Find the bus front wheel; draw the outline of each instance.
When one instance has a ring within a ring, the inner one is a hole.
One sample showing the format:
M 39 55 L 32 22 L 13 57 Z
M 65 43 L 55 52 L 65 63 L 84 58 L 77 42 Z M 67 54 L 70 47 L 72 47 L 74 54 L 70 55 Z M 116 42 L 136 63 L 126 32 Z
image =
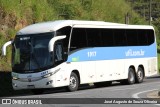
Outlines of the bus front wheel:
M 79 84 L 79 80 L 77 75 L 75 74 L 77 73 L 72 72 L 70 78 L 70 82 L 68 88 L 67 86 L 67 90 L 73 92 L 71 91 L 75 91 L 78 90 Z

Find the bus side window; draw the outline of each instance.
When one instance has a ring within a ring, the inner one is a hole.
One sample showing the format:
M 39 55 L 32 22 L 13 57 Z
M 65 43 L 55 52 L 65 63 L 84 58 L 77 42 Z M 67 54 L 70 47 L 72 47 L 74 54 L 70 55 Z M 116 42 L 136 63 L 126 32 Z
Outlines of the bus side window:
M 135 29 L 126 29 L 127 43 L 128 46 L 138 46 L 138 39 L 137 30 Z
M 152 30 L 147 30 L 148 43 L 148 45 L 150 45 L 154 43 L 155 42 L 154 31 Z
M 114 42 L 113 31 L 112 29 L 101 29 L 101 35 L 102 47 L 109 47 L 114 46 Z
M 148 45 L 148 41 L 147 32 L 146 31 L 148 30 L 138 30 L 138 36 L 139 44 L 140 46 L 144 46 Z
M 64 56 L 63 53 L 64 53 L 63 50 L 63 46 L 62 42 L 59 42 L 57 41 L 54 47 L 54 60 L 56 64 L 58 64 L 62 63 L 64 59 L 63 56 Z
M 115 46 L 126 46 L 127 45 L 126 40 L 125 29 L 113 29 L 114 34 L 114 38 Z
M 88 43 L 88 47 L 101 47 L 102 45 L 101 34 L 101 30 L 100 29 L 92 28 L 87 28 L 86 31 Z
M 76 50 L 82 48 L 87 47 L 87 42 L 86 33 L 84 28 L 73 28 L 71 39 L 70 47 L 70 51 Z
M 63 44 L 64 54 L 64 60 L 67 60 L 68 54 L 68 48 L 70 35 L 71 31 L 71 27 L 69 26 L 65 27 L 64 27 L 60 29 L 56 32 L 56 36 L 65 35 L 66 35 L 66 38 L 62 40 Z

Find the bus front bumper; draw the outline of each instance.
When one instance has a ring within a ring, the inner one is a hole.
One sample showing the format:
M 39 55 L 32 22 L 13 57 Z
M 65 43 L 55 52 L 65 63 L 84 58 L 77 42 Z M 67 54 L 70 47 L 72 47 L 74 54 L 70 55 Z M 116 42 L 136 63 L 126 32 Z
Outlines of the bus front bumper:
M 12 80 L 12 86 L 14 90 L 29 89 L 35 89 L 50 88 L 54 88 L 55 87 L 54 83 L 55 85 L 54 81 L 55 82 L 53 79 L 46 78 L 36 81 L 30 81 L 30 79 L 28 79 L 28 82 L 20 80 Z

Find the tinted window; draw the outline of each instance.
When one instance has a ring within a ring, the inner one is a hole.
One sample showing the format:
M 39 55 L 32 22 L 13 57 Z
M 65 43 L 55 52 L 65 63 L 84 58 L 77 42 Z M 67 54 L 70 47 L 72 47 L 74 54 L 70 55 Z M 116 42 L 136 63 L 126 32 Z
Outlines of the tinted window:
M 115 46 L 126 46 L 127 45 L 126 40 L 125 29 L 115 29 L 113 30 L 114 34 L 114 38 Z
M 143 46 L 144 45 L 148 45 L 148 39 L 147 35 L 148 35 L 146 31 L 147 30 L 140 30 L 136 31 L 138 32 L 138 41 L 139 45 Z
M 126 30 L 127 44 L 129 46 L 137 46 L 138 44 L 138 39 L 137 30 L 135 29 L 128 29 Z
M 65 27 L 60 29 L 56 32 L 56 36 L 65 35 L 66 35 L 66 38 L 62 40 L 63 42 L 63 48 L 65 53 L 69 52 L 68 51 L 69 38 L 70 38 L 71 27 L 69 26 L 67 27 Z
M 147 30 L 148 43 L 148 45 L 149 45 L 153 44 L 155 40 L 154 35 L 154 31 L 152 30 Z
M 114 46 L 114 41 L 113 34 L 113 30 L 111 29 L 101 29 L 101 38 L 102 46 L 105 46 L 103 47 L 108 46 Z
M 71 43 L 70 47 L 70 51 L 81 48 L 87 47 L 87 42 L 86 33 L 85 29 L 79 28 L 74 28 L 72 32 Z
M 101 34 L 100 29 L 86 29 L 87 38 L 88 42 L 88 47 L 100 47 L 101 45 Z
M 149 45 L 153 43 L 154 43 L 154 32 L 153 30 L 135 29 L 100 29 L 82 28 L 76 28 L 74 29 L 73 30 L 71 44 L 71 50 L 77 49 L 85 47 L 103 47 L 124 46 L 144 46 Z

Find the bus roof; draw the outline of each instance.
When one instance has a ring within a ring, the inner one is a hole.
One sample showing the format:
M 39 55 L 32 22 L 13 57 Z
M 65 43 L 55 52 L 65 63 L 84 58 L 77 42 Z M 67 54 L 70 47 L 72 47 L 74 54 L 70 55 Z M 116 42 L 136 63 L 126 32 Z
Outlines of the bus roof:
M 72 20 L 57 20 L 59 21 L 54 21 L 44 22 L 33 24 L 25 27 L 19 31 L 18 30 L 17 35 L 33 34 L 40 33 L 50 32 L 55 31 L 59 29 L 67 26 L 81 27 L 87 28 L 85 27 L 90 28 L 112 28 L 131 29 L 131 28 L 134 29 L 153 29 L 153 27 L 152 26 L 144 25 L 129 25 L 125 24 L 115 23 L 100 21 L 88 21 Z

